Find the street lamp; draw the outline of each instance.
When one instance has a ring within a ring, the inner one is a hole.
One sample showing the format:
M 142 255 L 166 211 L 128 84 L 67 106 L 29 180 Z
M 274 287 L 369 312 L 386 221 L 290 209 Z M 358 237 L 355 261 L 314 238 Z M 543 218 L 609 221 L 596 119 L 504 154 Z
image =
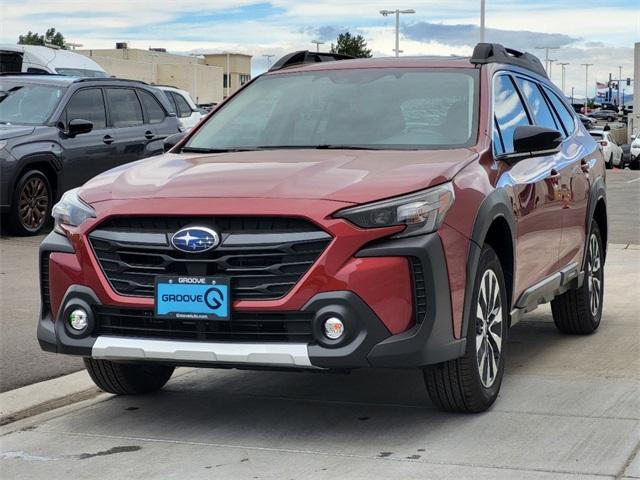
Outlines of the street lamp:
M 620 101 L 621 82 L 622 76 L 622 66 L 618 66 L 619 71 L 618 84 L 618 104 L 618 108 L 621 106 Z
M 313 40 L 310 42 L 316 45 L 316 52 L 319 53 L 319 47 L 320 45 L 325 43 L 325 42 L 317 40 Z
M 549 50 L 553 50 L 558 49 L 560 48 L 556 46 L 539 46 L 533 48 L 538 49 L 545 50 L 545 69 L 548 73 L 549 67 L 548 63 L 549 61 Z
M 481 0 L 480 5 L 481 5 L 480 20 L 480 43 L 484 43 L 485 39 L 485 0 Z
M 565 94 L 565 70 L 566 66 L 570 64 L 569 62 L 562 62 L 557 64 L 560 65 L 562 70 L 561 76 L 561 80 L 562 90 L 563 94 Z
M 276 55 L 273 54 L 263 54 L 262 56 L 267 58 L 267 70 L 271 69 L 270 68 L 270 59 Z
M 396 18 L 395 33 L 395 56 L 398 57 L 401 51 L 399 48 L 399 22 L 400 14 L 412 14 L 416 13 L 414 9 L 410 9 L 402 10 L 397 9 L 395 10 L 381 10 L 379 13 L 386 17 L 394 13 Z
M 587 112 L 587 108 L 588 88 L 588 72 L 589 66 L 593 66 L 595 64 L 591 63 L 584 63 L 580 65 L 585 67 L 585 102 L 584 111 L 585 115 Z
M 549 69 L 548 74 L 550 81 L 552 78 L 552 70 L 553 62 L 555 62 L 558 60 L 556 59 L 549 59 Z

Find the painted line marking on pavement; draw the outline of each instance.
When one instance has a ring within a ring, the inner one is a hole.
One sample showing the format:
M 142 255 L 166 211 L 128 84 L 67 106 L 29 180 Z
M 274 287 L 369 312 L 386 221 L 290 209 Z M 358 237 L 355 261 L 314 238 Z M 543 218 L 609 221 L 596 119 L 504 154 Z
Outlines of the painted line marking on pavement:
M 633 183 L 639 181 L 640 181 L 640 177 L 633 179 L 626 182 L 627 183 Z

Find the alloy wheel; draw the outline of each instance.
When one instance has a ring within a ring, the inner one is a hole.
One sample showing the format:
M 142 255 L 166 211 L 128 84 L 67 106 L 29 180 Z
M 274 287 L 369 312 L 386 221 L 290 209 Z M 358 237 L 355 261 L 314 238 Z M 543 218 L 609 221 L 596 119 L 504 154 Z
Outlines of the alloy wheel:
M 41 227 L 45 223 L 49 204 L 49 194 L 47 185 L 43 179 L 38 177 L 32 177 L 26 181 L 20 193 L 19 204 L 19 215 L 20 221 L 26 229 L 34 231 Z
M 493 270 L 486 270 L 482 277 L 480 290 L 478 295 L 476 317 L 476 353 L 478 370 L 483 387 L 488 388 L 492 386 L 498 374 L 501 356 L 503 335 L 501 295 L 498 280 Z
M 601 261 L 599 243 L 596 235 L 592 233 L 590 236 L 589 244 L 587 268 L 588 282 L 589 302 L 591 313 L 596 318 L 600 307 L 602 292 L 602 265 Z

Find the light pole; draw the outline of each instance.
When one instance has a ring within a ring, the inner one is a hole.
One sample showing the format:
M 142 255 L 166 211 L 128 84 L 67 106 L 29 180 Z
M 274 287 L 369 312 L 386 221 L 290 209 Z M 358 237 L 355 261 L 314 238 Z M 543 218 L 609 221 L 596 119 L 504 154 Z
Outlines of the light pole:
M 552 70 L 553 62 L 555 62 L 558 60 L 556 59 L 549 59 L 549 69 L 548 74 L 550 81 L 552 78 Z
M 622 76 L 622 66 L 618 66 L 619 71 L 618 84 L 618 104 L 618 108 L 621 106 L 620 101 L 621 82 Z
M 595 65 L 592 63 L 584 63 L 580 65 L 585 67 L 585 97 L 584 114 L 587 114 L 587 109 L 588 89 L 588 72 L 589 66 Z
M 270 68 L 270 59 L 276 55 L 273 54 L 263 54 L 262 56 L 267 58 L 267 70 L 271 69 Z
M 560 48 L 556 46 L 539 46 L 533 48 L 538 49 L 545 50 L 545 70 L 548 71 L 549 69 L 549 64 L 548 66 L 549 58 L 549 50 L 553 50 L 558 49 Z
M 416 10 L 412 9 L 401 10 L 398 9 L 394 10 L 381 10 L 380 13 L 385 17 L 394 13 L 396 18 L 395 33 L 395 56 L 398 57 L 401 51 L 399 48 L 399 22 L 400 14 L 414 14 Z
M 480 20 L 480 43 L 484 43 L 485 39 L 485 0 L 481 0 L 480 5 L 481 5 Z
M 320 45 L 325 43 L 325 42 L 317 40 L 312 40 L 311 44 L 312 43 L 316 45 L 316 52 L 319 53 L 319 47 Z
M 564 95 L 565 93 L 565 72 L 566 66 L 570 64 L 569 62 L 562 62 L 557 64 L 560 65 L 562 70 L 561 73 L 561 79 L 562 91 Z

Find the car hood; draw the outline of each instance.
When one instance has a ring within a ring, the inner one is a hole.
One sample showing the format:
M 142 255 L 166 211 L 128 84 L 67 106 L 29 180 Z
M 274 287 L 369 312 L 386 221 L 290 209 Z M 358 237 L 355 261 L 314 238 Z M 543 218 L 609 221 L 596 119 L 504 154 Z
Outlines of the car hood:
M 33 133 L 36 127 L 28 126 L 8 125 L 0 124 L 0 140 L 5 140 L 27 135 Z
M 146 198 L 280 198 L 323 199 L 356 203 L 361 203 L 414 191 L 448 181 L 462 168 L 478 154 L 466 148 L 445 150 L 396 151 L 346 150 L 275 150 L 211 154 L 168 154 L 150 158 L 111 170 L 94 178 L 82 187 L 79 195 L 88 203 L 108 200 Z

